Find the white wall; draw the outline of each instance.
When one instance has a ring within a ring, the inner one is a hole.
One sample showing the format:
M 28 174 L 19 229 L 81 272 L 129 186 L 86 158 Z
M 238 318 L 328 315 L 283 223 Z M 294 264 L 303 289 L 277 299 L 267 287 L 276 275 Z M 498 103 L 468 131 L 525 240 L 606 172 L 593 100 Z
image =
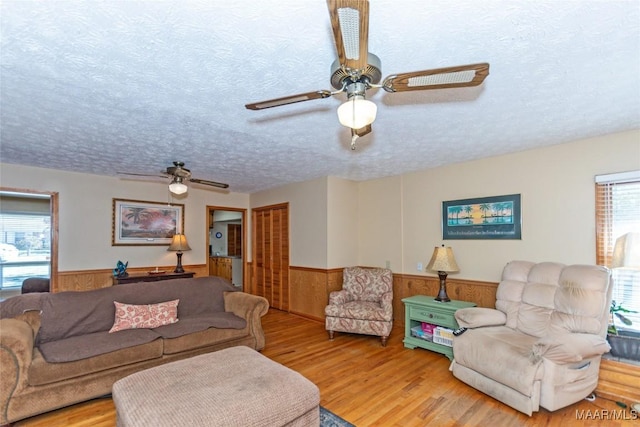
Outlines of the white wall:
M 402 176 L 395 176 L 374 180 L 359 183 L 358 248 L 358 265 L 373 267 L 386 267 L 388 262 L 391 269 L 395 272 L 402 272 L 403 249 L 402 190 Z
M 126 180 L 119 178 L 5 164 L 0 164 L 0 185 L 4 188 L 53 192 L 59 192 L 59 271 L 114 268 L 117 260 L 128 261 L 131 267 L 169 266 L 176 264 L 175 252 L 167 252 L 167 246 L 111 246 L 112 214 L 112 198 L 160 202 L 170 201 L 167 185 L 161 183 Z M 208 228 L 206 206 L 211 205 L 249 209 L 249 194 L 225 193 L 192 186 L 184 198 L 174 198 L 172 202 L 185 204 L 185 233 L 192 250 L 184 253 L 183 264 L 205 264 L 208 252 L 206 245 L 206 235 Z
M 640 131 L 636 130 L 513 154 L 446 166 L 404 175 L 398 179 L 392 178 L 361 183 L 359 222 L 360 226 L 360 265 L 381 265 L 384 257 L 391 257 L 396 250 L 402 254 L 402 267 L 393 271 L 409 274 L 435 274 L 416 271 L 418 261 L 426 265 L 435 247 L 443 243 L 452 247 L 461 271 L 455 277 L 498 282 L 503 267 L 509 260 L 554 261 L 565 263 L 595 263 L 595 226 L 594 175 L 640 169 Z M 442 240 L 441 219 L 442 201 L 509 194 L 518 193 L 522 195 L 522 240 Z M 396 236 L 391 242 L 388 251 L 381 247 L 380 227 L 389 223 L 389 235 L 397 234 L 400 223 L 402 237 L 399 243 Z M 376 196 L 393 198 L 395 193 L 401 193 L 401 208 L 388 208 L 382 211 L 383 202 Z
M 346 266 L 358 265 L 358 211 L 358 182 L 328 176 L 327 203 L 327 268 L 338 268 Z

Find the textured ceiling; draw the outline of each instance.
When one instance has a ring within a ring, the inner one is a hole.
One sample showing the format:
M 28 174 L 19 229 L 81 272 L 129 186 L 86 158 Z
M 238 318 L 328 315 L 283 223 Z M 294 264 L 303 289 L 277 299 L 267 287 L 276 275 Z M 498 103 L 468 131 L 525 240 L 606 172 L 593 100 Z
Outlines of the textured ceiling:
M 182 159 L 195 177 L 230 183 L 232 191 L 251 192 L 328 175 L 364 180 L 601 135 L 640 128 L 640 5 L 637 1 L 483 1 L 371 0 L 369 50 L 382 58 L 382 75 L 481 62 L 490 62 L 490 74 L 480 87 L 390 94 L 380 90 L 369 90 L 366 96 L 379 106 L 372 133 L 358 140 L 358 150 L 350 151 L 350 131 L 339 124 L 335 110 L 345 99 L 344 95 L 260 111 L 247 111 L 243 104 L 321 89 L 330 89 L 329 68 L 336 55 L 325 0 L 87 1 L 49 1 L 3 0 L 0 4 L 1 34 L 0 67 L 0 158 L 1 162 L 108 175 L 119 172 L 156 173 Z

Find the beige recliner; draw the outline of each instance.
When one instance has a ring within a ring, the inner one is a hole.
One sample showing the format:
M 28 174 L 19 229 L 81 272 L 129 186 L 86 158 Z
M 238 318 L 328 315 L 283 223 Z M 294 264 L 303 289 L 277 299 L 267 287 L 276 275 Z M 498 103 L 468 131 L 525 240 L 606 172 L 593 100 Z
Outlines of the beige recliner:
M 468 329 L 453 339 L 454 358 L 449 368 L 455 377 L 475 388 L 524 413 L 530 415 L 541 407 L 553 411 L 576 402 L 588 396 L 597 386 L 601 356 L 610 350 L 606 337 L 611 297 L 611 283 L 609 270 L 601 266 L 579 265 L 566 266 L 558 263 L 535 263 L 523 261 L 512 261 L 506 265 L 497 292 L 496 309 L 474 307 L 459 310 L 454 314 L 460 326 Z

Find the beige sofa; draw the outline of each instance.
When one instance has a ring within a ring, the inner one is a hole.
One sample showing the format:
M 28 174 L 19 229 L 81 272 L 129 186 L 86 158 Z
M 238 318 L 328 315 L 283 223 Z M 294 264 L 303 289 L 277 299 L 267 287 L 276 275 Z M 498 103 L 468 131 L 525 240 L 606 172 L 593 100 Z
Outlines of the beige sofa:
M 260 350 L 265 344 L 260 318 L 268 311 L 268 302 L 264 298 L 236 291 L 227 280 L 217 277 L 192 278 L 158 282 L 129 284 L 82 292 L 36 293 L 17 296 L 0 303 L 0 364 L 2 371 L 0 382 L 0 424 L 5 424 L 72 404 L 109 394 L 114 382 L 135 372 L 169 362 L 238 345 Z M 177 322 L 154 328 L 139 328 L 108 332 L 114 324 L 116 310 L 114 302 L 143 306 L 179 299 L 177 307 Z
M 609 351 L 606 335 L 611 297 L 611 283 L 608 269 L 599 266 L 579 265 L 566 266 L 558 263 L 535 263 L 523 261 L 512 261 L 505 268 L 498 288 L 495 309 L 473 307 L 459 310 L 455 314 L 458 324 L 469 329 L 453 339 L 454 360 L 450 366 L 454 376 L 475 388 L 530 416 L 541 407 L 553 411 L 581 400 L 593 392 L 597 385 L 601 355 Z

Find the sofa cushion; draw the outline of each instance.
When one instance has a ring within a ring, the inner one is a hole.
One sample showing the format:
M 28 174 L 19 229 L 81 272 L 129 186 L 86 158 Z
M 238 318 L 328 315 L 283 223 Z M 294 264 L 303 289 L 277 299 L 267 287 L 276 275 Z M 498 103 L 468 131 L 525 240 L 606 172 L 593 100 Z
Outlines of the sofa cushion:
M 200 331 L 178 336 L 174 338 L 164 338 L 164 354 L 174 354 L 201 348 L 217 345 L 223 347 L 225 342 L 235 340 L 249 335 L 248 328 L 240 329 L 235 329 L 227 328 L 223 329 L 213 328 L 210 328 Z M 173 325 L 161 327 L 166 328 L 174 326 Z M 182 321 L 174 325 L 181 325 Z
M 247 324 L 246 320 L 230 312 L 218 312 L 213 314 L 181 318 L 179 322 L 173 324 L 161 326 L 152 330 L 164 338 L 175 338 L 184 335 L 205 330 L 210 328 L 225 329 L 244 329 Z
M 67 338 L 55 341 L 51 341 L 37 345 L 45 360 L 50 363 L 57 363 L 74 361 L 92 357 L 94 356 L 144 344 L 160 338 L 158 333 L 150 329 L 133 329 L 121 331 L 116 334 L 111 334 L 105 331 Z
M 115 315 L 114 301 L 130 304 L 154 304 L 179 298 L 181 302 L 178 308 L 178 318 L 202 314 L 224 311 L 224 292 L 237 291 L 229 282 L 216 276 L 180 279 L 146 283 L 135 283 L 120 285 L 88 291 L 78 291 L 41 294 L 42 323 L 36 342 L 41 343 L 102 331 L 107 331 L 113 326 Z
M 145 361 L 162 357 L 163 343 L 160 338 L 153 341 L 117 350 L 91 357 L 64 363 L 48 363 L 43 357 L 41 352 L 36 349 L 29 370 L 28 381 L 31 386 L 35 386 L 53 383 L 60 381 L 84 376 Z M 132 330 L 121 332 L 153 332 L 149 330 Z M 110 336 L 105 330 L 104 335 Z M 115 335 L 121 337 L 120 333 Z
M 175 300 L 154 304 L 146 304 L 142 305 L 124 304 L 114 300 L 115 310 L 115 317 L 114 324 L 108 333 L 112 333 L 129 329 L 150 328 L 154 328 L 178 322 L 177 311 L 178 304 L 180 300 Z
M 392 313 L 382 307 L 380 303 L 376 302 L 362 301 L 353 301 L 338 305 L 327 305 L 325 309 L 325 315 L 335 317 L 349 319 L 371 320 L 386 321 L 392 321 Z

